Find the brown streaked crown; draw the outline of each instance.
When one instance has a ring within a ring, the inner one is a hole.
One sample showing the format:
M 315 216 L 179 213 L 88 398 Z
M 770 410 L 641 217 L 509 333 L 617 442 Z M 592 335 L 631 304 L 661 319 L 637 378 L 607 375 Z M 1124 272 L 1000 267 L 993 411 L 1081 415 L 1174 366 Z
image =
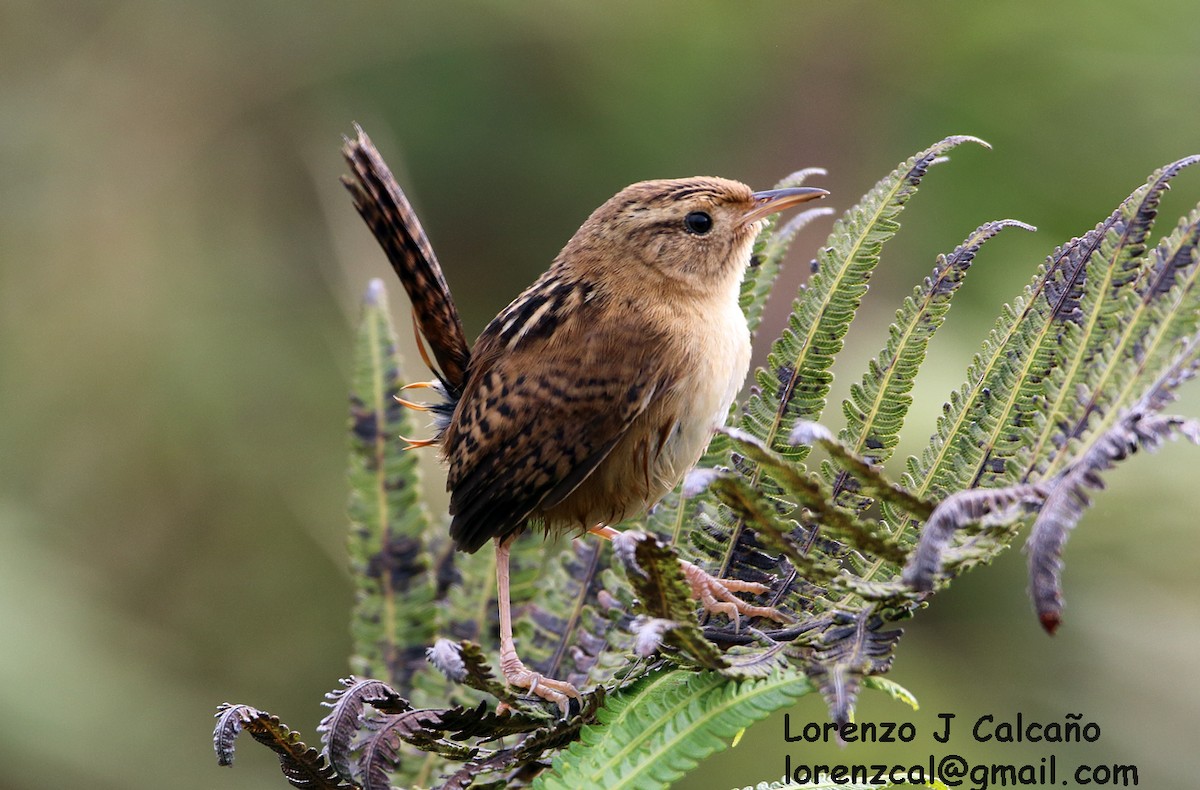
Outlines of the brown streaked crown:
M 642 181 L 626 187 L 594 211 L 567 244 L 556 260 L 556 266 L 567 260 L 578 268 L 591 267 L 603 270 L 619 267 L 624 275 L 681 281 L 682 285 L 701 285 L 690 279 L 696 275 L 727 273 L 743 264 L 734 254 L 738 246 L 753 238 L 758 226 L 745 226 L 740 219 L 756 206 L 753 191 L 745 184 L 716 176 Z M 711 227 L 702 233 L 689 228 L 686 219 L 692 213 L 704 213 L 712 219 Z

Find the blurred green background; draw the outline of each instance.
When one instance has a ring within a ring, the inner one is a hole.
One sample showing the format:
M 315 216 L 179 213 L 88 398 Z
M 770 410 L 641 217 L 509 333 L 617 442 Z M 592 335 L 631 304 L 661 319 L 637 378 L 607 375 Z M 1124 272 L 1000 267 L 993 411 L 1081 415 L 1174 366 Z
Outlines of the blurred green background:
M 978 134 L 996 148 L 965 147 L 932 173 L 888 249 L 840 369 L 857 376 L 901 297 L 943 252 L 985 220 L 1012 216 L 1038 225 L 1038 234 L 1005 233 L 984 250 L 933 350 L 901 456 L 918 449 L 993 318 L 1055 245 L 1090 228 L 1159 165 L 1200 150 L 1200 29 L 1188 0 L 1147 4 L 882 2 L 260 2 L 8 2 L 0 10 L 0 788 L 282 788 L 274 757 L 247 740 L 233 769 L 218 769 L 210 749 L 211 713 L 219 701 L 243 701 L 275 712 L 314 741 L 321 696 L 347 669 L 350 586 L 344 566 L 344 404 L 357 300 L 370 277 L 391 275 L 338 183 L 340 136 L 361 121 L 397 172 L 433 237 L 471 336 L 544 267 L 589 211 L 629 181 L 716 173 L 764 188 L 797 167 L 825 165 L 831 205 L 844 209 L 900 160 L 949 133 Z M 781 777 L 785 762 L 915 760 L 942 748 L 927 735 L 939 712 L 1059 721 L 1072 712 L 1102 725 L 1101 743 L 1058 749 L 1059 762 L 1137 763 L 1142 786 L 1180 787 L 1200 769 L 1195 743 L 1200 697 L 1193 661 L 1200 647 L 1196 452 L 1173 446 L 1119 468 L 1067 548 L 1067 622 L 1054 640 L 1041 633 L 1027 601 L 1020 552 L 960 580 L 910 626 L 891 677 L 918 694 L 919 714 L 868 691 L 859 719 L 914 721 L 923 731 L 911 749 L 785 745 L 780 715 L 752 729 L 739 746 L 712 759 L 679 786 L 726 789 Z M 800 240 L 761 338 L 774 336 L 828 220 Z M 950 745 L 973 759 L 1034 763 L 1051 750 L 1033 745 L 972 747 L 964 733 Z M 1183 173 L 1163 212 L 1166 226 L 1200 199 L 1200 173 Z M 815 697 L 789 711 L 794 725 L 826 717 Z M 1189 387 L 1180 410 L 1200 415 L 1197 387 Z M 399 326 L 408 324 L 402 294 L 392 288 Z

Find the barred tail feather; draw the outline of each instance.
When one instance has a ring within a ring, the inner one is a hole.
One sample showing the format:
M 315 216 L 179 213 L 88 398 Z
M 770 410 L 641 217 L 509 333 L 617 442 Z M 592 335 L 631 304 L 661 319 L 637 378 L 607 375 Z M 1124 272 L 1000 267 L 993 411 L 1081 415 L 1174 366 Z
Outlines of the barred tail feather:
M 386 164 L 364 131 L 356 124 L 357 138 L 344 140 L 343 154 L 353 173 L 353 177 L 343 177 L 342 181 L 352 196 L 355 206 L 383 249 L 407 292 L 413 305 L 414 319 L 419 331 L 429 345 L 438 368 L 433 371 L 443 385 L 450 400 L 456 399 L 463 387 L 470 352 L 456 307 L 432 247 L 415 213 Z

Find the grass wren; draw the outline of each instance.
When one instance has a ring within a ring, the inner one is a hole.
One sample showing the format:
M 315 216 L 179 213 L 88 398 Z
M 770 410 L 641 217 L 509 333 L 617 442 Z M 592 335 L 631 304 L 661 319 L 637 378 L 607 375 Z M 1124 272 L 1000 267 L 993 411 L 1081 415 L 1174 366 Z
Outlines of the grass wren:
M 496 547 L 501 669 L 508 683 L 558 704 L 564 711 L 577 692 L 569 683 L 540 676 L 520 662 L 513 638 L 509 597 L 508 544 L 532 523 L 553 531 L 580 530 L 611 538 L 619 533 L 610 526 L 646 510 L 677 485 L 704 452 L 715 429 L 722 425 L 750 367 L 750 338 L 738 290 L 764 217 L 828 193 L 811 187 L 754 192 L 743 183 L 714 177 L 643 181 L 623 189 L 593 212 L 554 260 L 551 267 L 488 324 L 472 348 L 466 342 L 459 316 L 433 251 L 409 203 L 366 134 L 356 127 L 358 135 L 342 149 L 354 178 L 343 178 L 357 208 L 386 253 L 412 301 L 415 325 L 433 352 L 435 381 L 416 385 L 432 387 L 441 398 L 434 405 L 405 404 L 432 412 L 436 436 L 412 445 L 438 444 L 449 471 L 450 535 L 457 549 L 472 553 L 491 540 Z M 716 578 L 686 562 L 683 573 L 707 611 L 785 619 L 775 610 L 748 604 L 733 593 L 765 593 L 763 585 Z

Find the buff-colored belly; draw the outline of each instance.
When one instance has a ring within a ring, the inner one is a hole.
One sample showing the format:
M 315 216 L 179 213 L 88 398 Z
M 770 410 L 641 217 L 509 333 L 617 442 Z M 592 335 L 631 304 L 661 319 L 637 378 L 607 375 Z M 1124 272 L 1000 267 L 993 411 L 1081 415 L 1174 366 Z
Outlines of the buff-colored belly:
M 704 336 L 694 338 L 690 348 L 691 364 L 683 366 L 686 372 L 668 391 L 658 394 L 602 463 L 564 500 L 541 514 L 549 527 L 588 529 L 599 524 L 614 524 L 643 512 L 672 490 L 704 453 L 716 428 L 724 424 L 731 404 L 746 377 L 750 355 L 750 339 L 739 309 L 726 321 L 715 322 Z

